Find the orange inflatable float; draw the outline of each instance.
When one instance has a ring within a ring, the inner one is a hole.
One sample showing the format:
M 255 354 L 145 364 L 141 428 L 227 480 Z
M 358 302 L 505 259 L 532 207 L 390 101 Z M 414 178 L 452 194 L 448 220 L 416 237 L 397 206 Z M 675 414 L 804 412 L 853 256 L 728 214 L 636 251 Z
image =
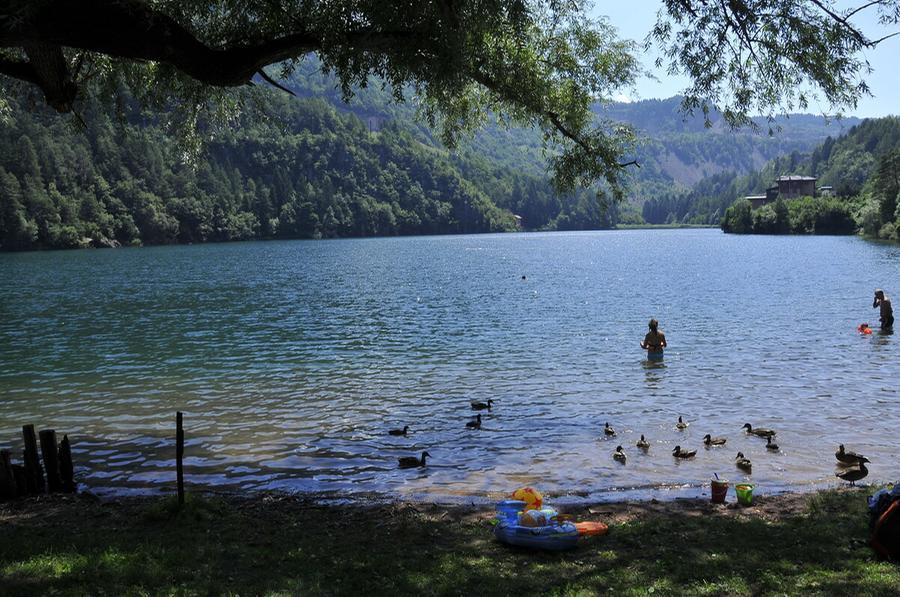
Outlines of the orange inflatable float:
M 591 536 L 600 535 L 605 535 L 608 531 L 608 526 L 600 522 L 587 521 L 585 522 L 581 522 L 575 523 L 575 527 L 579 535 Z

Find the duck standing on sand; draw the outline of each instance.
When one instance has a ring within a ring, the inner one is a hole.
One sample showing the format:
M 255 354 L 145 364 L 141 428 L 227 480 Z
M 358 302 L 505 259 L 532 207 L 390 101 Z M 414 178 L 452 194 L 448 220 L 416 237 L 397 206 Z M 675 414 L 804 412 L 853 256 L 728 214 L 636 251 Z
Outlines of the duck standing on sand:
M 696 456 L 697 450 L 690 451 L 686 451 L 682 450 L 680 446 L 676 446 L 672 453 L 674 457 L 679 458 L 692 458 Z
M 679 416 L 676 425 L 676 429 L 681 430 L 682 430 L 686 429 L 689 425 L 689 423 L 685 423 L 682 418 L 682 416 Z
M 636 446 L 637 447 L 644 450 L 648 450 L 650 446 L 649 442 L 646 441 L 644 435 L 642 434 L 640 438 L 641 439 L 637 441 Z
M 393 436 L 406 436 L 409 428 L 408 424 L 401 429 L 394 429 L 389 431 L 389 434 Z
M 492 407 L 493 401 L 492 399 L 488 399 L 487 402 L 480 402 L 476 401 L 470 403 L 472 410 L 488 410 L 490 411 Z
M 712 437 L 709 433 L 703 437 L 704 443 L 707 447 L 712 446 L 721 446 L 726 443 L 727 439 L 723 437 Z
M 627 455 L 623 452 L 623 448 L 620 444 L 613 454 L 613 459 L 622 464 L 626 464 Z
M 606 436 L 615 436 L 617 432 L 613 429 L 607 421 L 605 424 L 604 432 Z
M 735 459 L 735 463 L 738 468 L 748 473 L 748 474 L 752 472 L 752 464 L 750 460 L 744 456 L 743 452 L 738 452 Z
M 745 423 L 743 427 L 747 432 L 747 433 L 755 435 L 759 437 L 771 437 L 776 435 L 776 431 L 771 429 L 761 428 L 753 428 L 749 423 Z
M 846 481 L 849 481 L 851 486 L 855 486 L 855 482 L 865 478 L 868 474 L 868 470 L 864 463 L 860 461 L 857 466 L 851 466 L 838 471 L 834 474 L 839 478 Z
M 474 419 L 466 423 L 466 427 L 470 429 L 481 429 L 482 419 L 480 413 Z
M 421 456 L 421 460 L 415 457 L 402 457 L 398 459 L 399 464 L 399 468 L 403 469 L 407 468 L 424 467 L 426 464 L 426 457 L 432 457 L 427 451 L 423 451 Z
M 855 452 L 849 451 L 845 451 L 844 445 L 840 444 L 837 452 L 835 452 L 835 456 L 841 465 L 846 466 L 852 466 L 866 462 L 870 462 L 870 460 L 864 456 Z

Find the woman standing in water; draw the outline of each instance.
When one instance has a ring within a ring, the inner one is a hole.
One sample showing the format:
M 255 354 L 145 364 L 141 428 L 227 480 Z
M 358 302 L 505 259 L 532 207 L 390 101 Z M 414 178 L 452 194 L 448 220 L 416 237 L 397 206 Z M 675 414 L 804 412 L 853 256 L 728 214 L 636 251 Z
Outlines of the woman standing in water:
M 663 350 L 667 345 L 664 333 L 658 330 L 658 321 L 655 319 L 651 319 L 648 325 L 650 330 L 646 335 L 644 339 L 641 343 L 641 348 L 648 350 L 647 357 L 651 360 L 663 359 Z

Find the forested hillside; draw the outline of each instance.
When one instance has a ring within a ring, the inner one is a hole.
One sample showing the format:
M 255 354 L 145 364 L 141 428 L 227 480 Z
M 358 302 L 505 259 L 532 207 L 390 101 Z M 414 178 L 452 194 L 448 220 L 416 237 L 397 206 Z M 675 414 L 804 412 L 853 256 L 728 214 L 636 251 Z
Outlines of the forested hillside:
M 710 221 L 722 214 L 724 230 L 734 232 L 782 233 L 852 233 L 860 229 L 867 235 L 893 239 L 897 238 L 897 204 L 900 191 L 900 117 L 889 117 L 864 121 L 836 139 L 830 137 L 812 151 L 805 154 L 795 152 L 770 161 L 764 168 L 743 177 L 728 173 L 703 180 L 689 194 L 668 197 L 646 202 L 643 217 L 649 221 L 673 217 L 683 221 Z M 762 194 L 781 175 L 816 176 L 818 186 L 832 186 L 834 197 L 811 198 L 782 201 L 754 210 L 741 198 L 753 194 Z
M 763 166 L 772 158 L 793 152 L 810 150 L 830 135 L 837 136 L 859 122 L 857 118 L 828 121 L 822 117 L 806 114 L 795 114 L 768 122 L 764 119 L 757 119 L 758 129 L 730 130 L 719 112 L 713 111 L 708 115 L 711 127 L 707 127 L 703 114 L 686 115 L 681 112 L 681 97 L 660 100 L 655 99 L 595 106 L 597 116 L 633 126 L 639 133 L 639 142 L 632 157 L 640 164 L 640 168 L 632 168 L 628 196 L 639 207 L 644 200 L 684 193 L 704 178 L 721 173 L 748 173 Z M 415 120 L 415 110 L 411 104 L 391 104 L 392 90 L 383 88 L 375 79 L 364 89 L 357 89 L 351 101 L 345 104 L 332 78 L 324 75 L 315 61 L 307 61 L 285 84 L 300 97 L 323 97 L 338 109 L 350 111 L 366 119 L 373 118 L 374 122 L 401 121 L 420 139 L 432 139 L 429 129 Z M 462 153 L 468 152 L 540 177 L 546 173 L 546 160 L 541 151 L 541 137 L 536 131 L 503 128 L 490 123 L 459 148 Z
M 240 240 L 255 238 L 304 238 L 505 231 L 517 229 L 516 213 L 526 227 L 560 229 L 608 227 L 612 223 L 591 192 L 558 197 L 542 175 L 519 172 L 474 155 L 453 154 L 431 142 L 425 133 L 388 120 L 374 132 L 357 116 L 338 111 L 323 99 L 293 99 L 281 92 L 265 91 L 264 117 L 249 113 L 233 124 L 232 131 L 213 135 L 197 164 L 185 164 L 174 136 L 161 121 L 142 114 L 125 95 L 122 101 L 124 116 L 117 118 L 93 104 L 83 114 L 86 130 L 77 130 L 72 123 L 40 107 L 31 112 L 18 103 L 0 126 L 0 244 L 5 250 Z
M 773 159 L 760 169 L 742 176 L 733 171 L 709 177 L 701 181 L 688 193 L 671 193 L 646 202 L 643 208 L 643 216 L 646 221 L 654 223 L 669 221 L 696 223 L 718 223 L 729 206 L 744 196 L 763 193 L 779 176 L 793 174 L 818 177 L 817 186 L 832 186 L 836 195 L 845 199 L 871 195 L 874 174 L 890 160 L 887 155 L 900 147 L 900 117 L 867 120 L 848 129 L 846 134 L 836 138 L 828 137 L 810 152 L 795 152 Z
M 6 250 L 241 240 L 256 238 L 318 238 L 406 234 L 463 233 L 543 229 L 556 230 L 605 228 L 620 222 L 641 223 L 641 216 L 630 205 L 609 208 L 597 200 L 594 189 L 558 196 L 548 182 L 539 134 L 530 130 L 508 129 L 491 122 L 452 152 L 443 147 L 409 103 L 392 103 L 393 91 L 373 81 L 345 104 L 334 80 L 322 74 L 316 62 L 310 61 L 283 83 L 299 97 L 295 98 L 263 85 L 252 93 L 257 109 L 241 115 L 227 131 L 208 136 L 205 152 L 196 162 L 185 160 L 177 135 L 165 118 L 144 113 L 124 88 L 115 110 L 88 101 L 81 112 L 85 129 L 26 99 L 10 100 L 11 110 L 0 123 L 0 248 Z M 713 113 L 714 127 L 706 129 L 700 117 L 685 119 L 677 112 L 678 99 L 605 106 L 602 116 L 632 123 L 647 134 L 635 155 L 642 167 L 632 169 L 631 197 L 638 199 L 674 193 L 708 172 L 729 168 L 745 170 L 786 148 L 810 145 L 827 130 L 822 120 L 805 116 L 788 119 L 779 137 L 726 131 Z
M 676 97 L 663 100 L 646 100 L 632 103 L 604 106 L 600 113 L 612 119 L 632 124 L 642 138 L 635 157 L 643 167 L 635 175 L 631 196 L 639 204 L 650 200 L 683 195 L 704 179 L 722 174 L 748 173 L 760 168 L 773 158 L 797 151 L 809 151 L 829 135 L 836 136 L 860 121 L 855 118 L 828 121 L 822 117 L 805 114 L 794 114 L 768 122 L 764 119 L 757 119 L 757 129 L 730 130 L 719 112 L 712 111 L 708 116 L 711 125 L 706 127 L 705 118 L 700 113 L 685 117 L 680 110 L 681 98 Z M 653 220 L 648 223 L 666 223 L 665 217 L 661 221 Z

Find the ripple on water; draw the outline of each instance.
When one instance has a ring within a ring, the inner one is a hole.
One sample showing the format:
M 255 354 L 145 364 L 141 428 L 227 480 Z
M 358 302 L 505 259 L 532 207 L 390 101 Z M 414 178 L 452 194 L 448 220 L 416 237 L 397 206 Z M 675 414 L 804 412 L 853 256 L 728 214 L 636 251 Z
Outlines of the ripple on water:
M 19 429 L 27 421 L 70 434 L 80 479 L 96 490 L 128 493 L 172 487 L 174 411 L 185 411 L 189 482 L 216 487 L 399 494 L 437 499 L 489 498 L 526 483 L 564 500 L 700 494 L 714 472 L 735 480 L 746 478 L 733 464 L 739 449 L 754 462 L 752 482 L 768 491 L 833 484 L 833 452 L 840 441 L 872 458 L 871 478 L 894 481 L 900 474 L 892 446 L 900 418 L 896 405 L 899 365 L 892 336 L 860 337 L 854 330 L 859 321 L 872 321 L 871 289 L 898 279 L 897 249 L 852 238 L 736 237 L 706 230 L 610 232 L 231 244 L 104 252 L 94 251 L 0 255 L 0 446 L 20 450 Z M 670 343 L 664 363 L 647 363 L 637 346 L 651 315 L 659 319 Z M 768 453 L 762 440 L 742 433 L 744 422 L 778 428 L 779 454 Z M 466 430 L 471 400 L 496 400 L 478 431 Z M 425 469 L 397 470 L 397 457 L 431 453 Z M 728 436 L 727 448 L 703 449 L 704 434 Z M 674 445 L 700 450 L 692 461 L 672 458 Z M 625 447 L 629 462 L 623 467 L 610 458 L 617 444 Z M 410 424 L 409 437 L 388 436 L 387 429 Z M 633 446 L 642 433 L 652 444 L 645 455 Z M 608 440 L 600 430 L 608 420 L 619 432 Z M 692 423 L 685 432 L 673 429 L 679 414 Z

